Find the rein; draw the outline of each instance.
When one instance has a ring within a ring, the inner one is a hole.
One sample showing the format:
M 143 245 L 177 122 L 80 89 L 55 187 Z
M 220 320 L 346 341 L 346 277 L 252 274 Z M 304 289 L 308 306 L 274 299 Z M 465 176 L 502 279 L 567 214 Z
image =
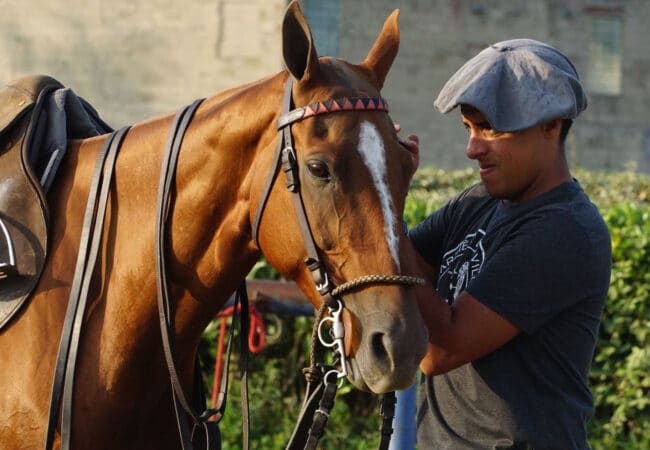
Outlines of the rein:
M 167 280 L 167 273 L 165 259 L 165 244 L 167 215 L 172 206 L 170 196 L 181 146 L 185 133 L 196 110 L 203 100 L 201 98 L 177 113 L 170 132 L 162 165 L 157 204 L 155 252 L 158 306 L 163 348 L 172 387 L 172 394 L 182 449 L 187 450 L 194 448 L 192 442 L 196 432 L 199 428 L 204 434 L 206 449 L 221 449 L 221 438 L 218 423 L 222 416 L 225 401 L 218 404 L 216 408 L 198 414 L 190 404 L 180 382 L 175 355 L 174 313 L 170 290 Z M 195 375 L 195 386 L 202 386 L 201 374 L 197 355 Z M 205 405 L 205 399 L 201 396 L 194 402 L 202 409 Z M 188 417 L 193 424 L 192 431 L 188 426 Z M 216 420 L 209 420 L 212 415 L 216 415 Z
M 104 143 L 97 160 L 91 182 L 85 214 L 73 280 L 60 340 L 53 381 L 46 434 L 45 449 L 50 450 L 54 443 L 55 432 L 59 417 L 62 396 L 63 400 L 61 419 L 61 450 L 70 450 L 72 415 L 72 403 L 75 369 L 82 323 L 85 311 L 90 284 L 96 263 L 101 241 L 107 201 L 117 153 L 124 138 L 130 127 L 125 127 L 110 134 Z

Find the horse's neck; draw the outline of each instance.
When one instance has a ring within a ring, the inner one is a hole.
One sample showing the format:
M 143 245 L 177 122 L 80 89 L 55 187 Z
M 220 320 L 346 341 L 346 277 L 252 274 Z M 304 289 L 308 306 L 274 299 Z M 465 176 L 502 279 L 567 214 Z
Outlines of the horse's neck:
M 198 111 L 185 136 L 178 163 L 172 213 L 168 220 L 170 238 L 167 245 L 167 267 L 176 304 L 177 343 L 179 347 L 195 345 L 206 325 L 236 288 L 260 255 L 251 243 L 250 228 L 250 197 L 248 192 L 255 169 L 257 156 L 272 153 L 276 134 L 274 124 L 280 108 L 275 99 L 281 97 L 282 81 L 277 77 L 238 91 L 224 99 L 222 95 L 205 101 Z M 171 118 L 161 118 L 137 125 L 132 128 L 117 159 L 111 217 L 107 222 L 112 229 L 106 234 L 104 294 L 93 304 L 90 319 L 97 317 L 97 332 L 105 336 L 110 328 L 129 326 L 134 334 L 129 336 L 134 342 L 123 342 L 123 351 L 147 351 L 145 342 L 159 339 L 156 299 L 156 280 L 154 260 L 154 245 L 157 192 L 164 144 L 167 140 Z M 96 153 L 98 144 L 93 142 L 88 144 Z M 267 106 L 262 100 L 268 95 L 272 99 Z M 265 172 L 270 169 L 265 166 L 259 169 Z M 78 155 L 84 152 L 82 143 Z
M 254 177 L 264 177 L 270 168 L 256 158 L 261 151 L 265 153 L 263 160 L 272 153 L 277 135 L 274 125 L 281 106 L 273 102 L 269 105 L 262 104 L 263 93 L 259 86 L 239 92 L 225 100 L 210 99 L 195 119 L 186 137 L 187 145 L 181 152 L 177 174 L 178 187 L 171 224 L 172 228 L 171 249 L 176 261 L 170 272 L 181 275 L 175 280 L 184 284 L 186 291 L 185 301 L 192 299 L 209 306 L 197 316 L 204 317 L 207 312 L 216 313 L 215 304 L 222 304 L 244 278 L 260 254 L 251 244 L 250 203 L 259 200 L 250 198 L 250 186 Z

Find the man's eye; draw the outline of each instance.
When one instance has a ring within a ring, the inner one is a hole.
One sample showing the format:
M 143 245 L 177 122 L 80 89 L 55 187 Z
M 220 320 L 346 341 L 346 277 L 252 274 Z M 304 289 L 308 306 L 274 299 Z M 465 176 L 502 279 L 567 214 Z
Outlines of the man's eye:
M 490 137 L 498 137 L 502 135 L 504 133 L 495 130 L 491 128 L 484 130 L 484 132 L 485 134 Z
M 312 160 L 307 163 L 307 167 L 311 175 L 318 178 L 323 179 L 329 180 L 331 178 L 329 170 L 327 166 L 324 162 L 317 160 Z

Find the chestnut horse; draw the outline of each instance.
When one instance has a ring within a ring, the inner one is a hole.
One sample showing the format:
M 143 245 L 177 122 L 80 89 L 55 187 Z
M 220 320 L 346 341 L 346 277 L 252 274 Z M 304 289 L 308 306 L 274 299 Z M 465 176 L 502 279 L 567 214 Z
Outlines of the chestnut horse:
M 359 65 L 317 56 L 307 22 L 294 1 L 288 8 L 283 23 L 283 57 L 288 70 L 254 83 L 231 89 L 204 101 L 197 110 L 184 139 L 176 171 L 173 208 L 169 215 L 167 246 L 168 270 L 175 312 L 175 340 L 181 380 L 186 390 L 192 390 L 195 357 L 202 332 L 263 253 L 276 270 L 294 281 L 318 309 L 322 301 L 304 261 L 307 253 L 284 181 L 276 179 L 260 219 L 257 243 L 253 238 L 253 220 L 272 164 L 283 91 L 287 78 L 293 75 L 292 102 L 299 107 L 330 99 L 377 97 L 398 50 L 397 10 L 388 19 L 365 60 Z M 80 342 L 73 397 L 72 449 L 175 449 L 180 447 L 167 369 L 161 347 L 154 256 L 156 203 L 159 174 L 172 115 L 138 123 L 128 131 L 117 159 L 99 259 L 91 286 Z M 392 120 L 384 111 L 354 110 L 317 115 L 292 124 L 300 176 L 301 193 L 313 237 L 331 281 L 336 285 L 369 274 L 415 274 L 414 252 L 403 232 L 401 217 L 413 167 L 412 157 L 399 142 Z M 3 450 L 43 448 L 57 351 L 77 255 L 84 212 L 95 161 L 106 136 L 72 142 L 48 197 L 51 214 L 50 254 L 38 287 L 27 307 L 0 334 L 0 446 Z M 426 334 L 411 287 L 398 285 L 368 285 L 344 295 L 345 352 L 348 359 L 348 379 L 358 388 L 380 394 L 410 385 L 426 347 Z

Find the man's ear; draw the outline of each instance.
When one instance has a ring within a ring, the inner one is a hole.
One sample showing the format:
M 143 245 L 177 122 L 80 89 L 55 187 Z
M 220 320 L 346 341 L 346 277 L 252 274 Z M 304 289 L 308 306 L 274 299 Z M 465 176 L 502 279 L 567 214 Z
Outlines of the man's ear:
M 547 122 L 542 125 L 542 129 L 544 137 L 548 139 L 556 139 L 559 137 L 562 125 L 562 119 L 554 119 L 548 122 Z

